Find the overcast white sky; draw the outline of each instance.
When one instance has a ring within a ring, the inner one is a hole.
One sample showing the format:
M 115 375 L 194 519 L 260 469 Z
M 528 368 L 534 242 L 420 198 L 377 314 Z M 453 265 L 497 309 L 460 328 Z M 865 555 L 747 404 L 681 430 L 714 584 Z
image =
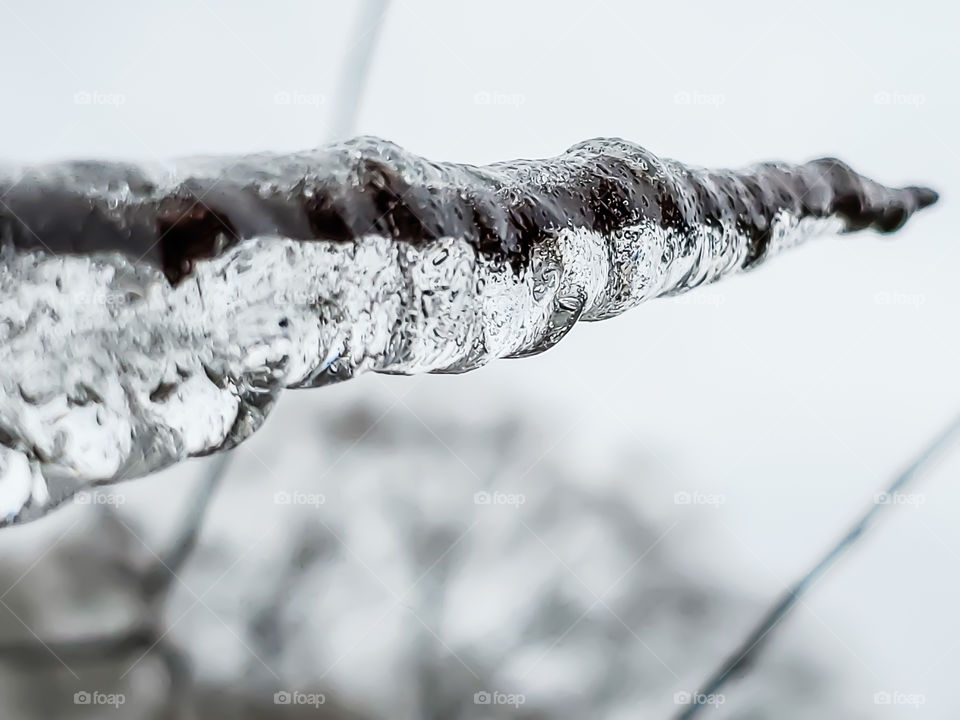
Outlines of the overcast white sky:
M 957 5 L 948 2 L 806 3 L 791 7 L 765 2 L 453 2 L 395 0 L 385 21 L 358 127 L 434 159 L 479 162 L 554 154 L 589 136 L 621 136 L 692 164 L 734 166 L 765 159 L 801 160 L 833 154 L 886 184 L 927 183 L 941 191 L 943 201 L 889 240 L 867 235 L 825 240 L 786 254 L 760 270 L 677 300 L 657 301 L 613 321 L 576 328 L 556 350 L 524 362 L 501 362 L 468 376 L 421 379 L 412 392 L 472 412 L 495 413 L 499 406 L 568 427 L 587 449 L 594 433 L 655 454 L 678 489 L 724 494 L 724 508 L 681 527 L 705 568 L 761 597 L 771 597 L 836 536 L 888 477 L 960 409 L 957 324 L 960 256 L 954 200 L 960 193 Z M 2 35 L 0 157 L 18 161 L 100 156 L 154 159 L 186 154 L 301 149 L 324 141 L 356 6 L 343 2 L 59 2 L 0 0 Z M 957 565 L 960 560 L 958 463 L 944 465 L 920 487 L 922 506 L 895 508 L 889 520 L 820 587 L 798 614 L 813 613 L 837 642 L 835 652 L 888 688 L 928 694 L 924 717 L 952 717 L 954 680 L 960 668 Z M 324 390 L 285 400 L 271 421 L 295 431 L 307 403 L 323 403 Z M 410 380 L 372 378 L 337 388 L 337 393 L 377 394 L 385 381 L 405 390 Z M 679 514 L 670 492 L 648 499 L 665 518 Z

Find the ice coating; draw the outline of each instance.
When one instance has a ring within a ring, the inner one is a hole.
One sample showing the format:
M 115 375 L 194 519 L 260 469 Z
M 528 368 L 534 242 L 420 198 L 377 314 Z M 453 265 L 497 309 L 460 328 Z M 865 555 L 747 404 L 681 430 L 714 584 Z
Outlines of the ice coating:
M 682 292 L 753 266 L 779 251 L 816 234 L 861 229 L 894 230 L 937 196 L 924 188 L 890 189 L 868 180 L 837 161 L 824 159 L 803 165 L 763 164 L 738 172 L 691 169 L 621 140 L 589 140 L 556 158 L 479 167 L 430 163 L 382 140 L 363 138 L 298 155 L 188 160 L 167 168 L 85 163 L 5 170 L 0 180 L 0 523 L 32 520 L 85 486 L 143 475 L 188 457 L 216 452 L 241 442 L 259 427 L 283 388 L 319 386 L 365 372 L 464 372 L 496 358 L 538 353 L 557 343 L 576 321 L 609 318 L 648 299 Z

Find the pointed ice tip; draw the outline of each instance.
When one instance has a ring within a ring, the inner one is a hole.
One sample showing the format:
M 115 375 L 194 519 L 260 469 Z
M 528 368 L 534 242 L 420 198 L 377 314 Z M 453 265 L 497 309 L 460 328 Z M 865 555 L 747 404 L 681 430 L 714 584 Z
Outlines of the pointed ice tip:
M 930 188 L 924 187 L 911 186 L 906 188 L 912 195 L 916 203 L 918 209 L 923 209 L 936 203 L 939 199 L 939 194 L 934 190 Z

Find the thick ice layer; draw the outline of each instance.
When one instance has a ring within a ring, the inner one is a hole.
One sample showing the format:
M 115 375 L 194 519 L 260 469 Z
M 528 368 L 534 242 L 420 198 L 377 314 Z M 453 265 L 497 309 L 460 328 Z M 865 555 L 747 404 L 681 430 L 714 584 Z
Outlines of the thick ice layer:
M 582 226 L 522 226 L 526 239 L 522 246 L 492 251 L 475 232 L 444 234 L 445 228 L 419 216 L 437 232 L 407 237 L 395 222 L 394 231 L 365 233 L 353 238 L 305 239 L 274 234 L 222 237 L 200 256 L 190 257 L 174 278 L 165 264 L 139 260 L 130 249 L 89 248 L 85 253 L 29 246 L 8 231 L 0 251 L 0 519 L 8 523 L 35 518 L 84 486 L 143 475 L 190 456 L 212 453 L 239 443 L 260 426 L 282 388 L 319 386 L 365 372 L 464 372 L 496 358 L 538 353 L 558 342 L 576 321 L 610 317 L 653 297 L 679 293 L 743 269 L 813 234 L 851 229 L 850 214 L 820 210 L 794 212 L 797 202 L 770 207 L 759 253 L 757 227 L 715 199 L 707 210 L 692 204 L 675 219 L 668 211 L 698 194 L 688 190 L 663 199 L 654 219 L 631 207 L 616 216 L 639 218 L 618 228 L 609 218 Z M 531 174 L 532 162 L 516 174 Z M 79 206 L 71 200 L 68 215 Z

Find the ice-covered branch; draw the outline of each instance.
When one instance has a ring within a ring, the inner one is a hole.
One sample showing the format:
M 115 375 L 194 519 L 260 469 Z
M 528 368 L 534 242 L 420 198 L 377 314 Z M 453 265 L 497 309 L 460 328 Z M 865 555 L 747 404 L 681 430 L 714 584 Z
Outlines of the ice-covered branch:
M 380 139 L 362 138 L 304 153 L 186 160 L 164 167 L 103 163 L 78 163 L 0 170 L 0 520 L 11 523 L 36 517 L 84 486 L 142 475 L 191 456 L 213 453 L 239 443 L 260 426 L 283 387 L 316 387 L 367 372 L 464 372 L 496 358 L 537 354 L 558 342 L 576 321 L 608 318 L 651 298 L 682 292 L 754 265 L 815 233 L 898 229 L 914 211 L 937 200 L 927 188 L 890 189 L 858 175 L 837 160 L 823 159 L 801 165 L 761 164 L 736 172 L 689 168 L 621 140 L 589 140 L 550 160 L 506 162 L 483 167 L 428 162 Z

